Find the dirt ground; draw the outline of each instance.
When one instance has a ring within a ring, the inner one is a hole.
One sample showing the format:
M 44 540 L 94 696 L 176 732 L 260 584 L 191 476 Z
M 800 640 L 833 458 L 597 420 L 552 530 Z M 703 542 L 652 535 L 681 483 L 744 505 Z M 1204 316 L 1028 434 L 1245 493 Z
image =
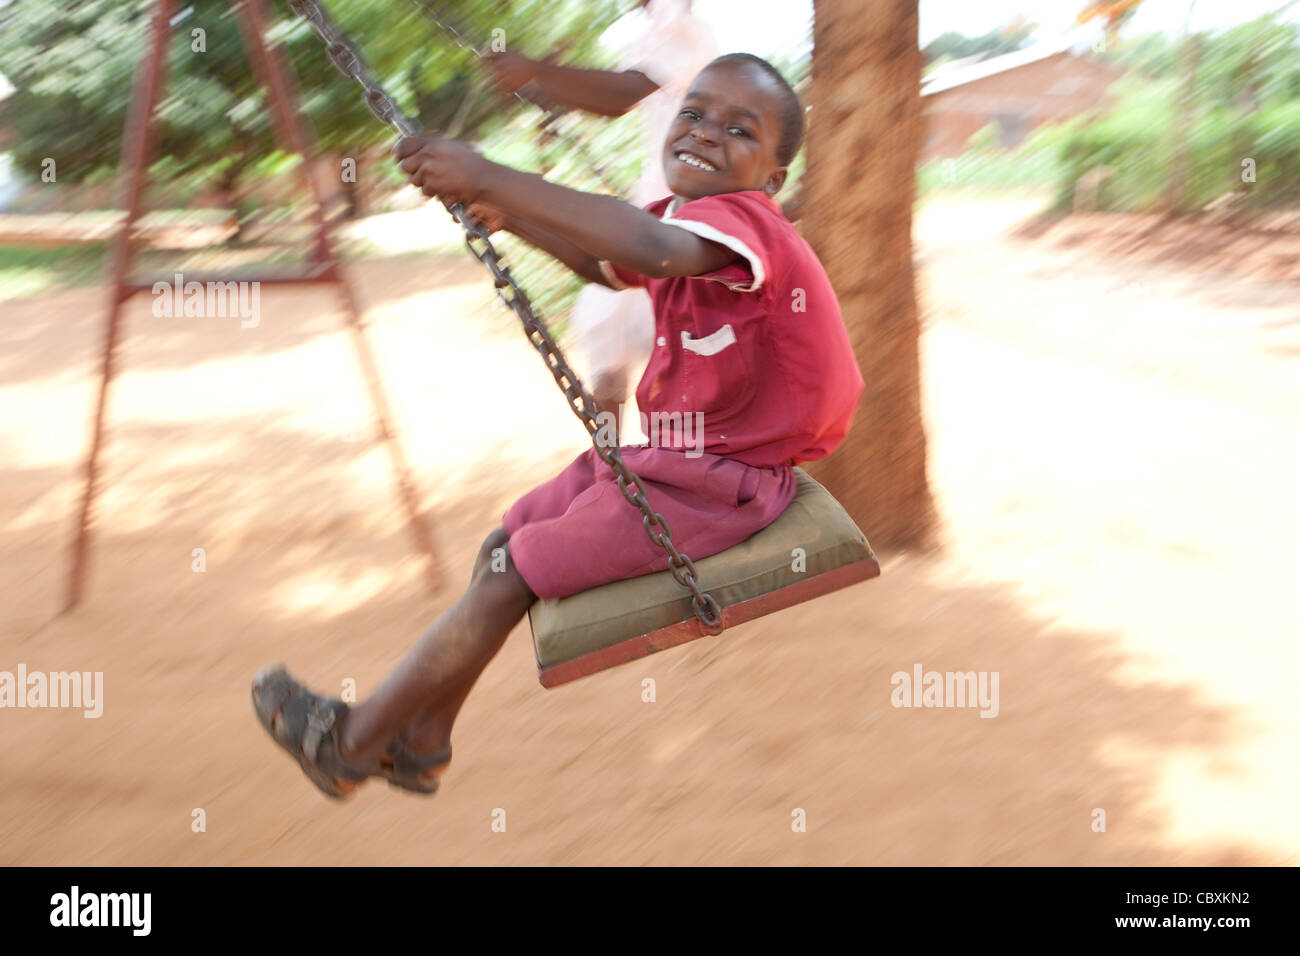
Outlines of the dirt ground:
M 1294 285 L 1009 234 L 1032 206 L 967 200 L 928 205 L 916 226 L 925 318 L 923 363 L 933 479 L 944 519 L 944 548 L 932 556 L 884 553 L 881 579 L 551 692 L 538 687 L 527 627 L 513 634 L 464 708 L 442 792 L 427 801 L 372 784 L 344 805 L 322 799 L 256 724 L 247 694 L 255 670 L 280 659 L 319 689 L 372 688 L 465 579 L 478 544 L 510 502 L 582 449 L 584 437 L 524 339 L 494 307 L 481 269 L 465 257 L 381 260 L 353 268 L 449 581 L 437 597 L 424 590 L 381 447 L 366 438 L 371 416 L 330 292 L 263 291 L 261 325 L 242 330 L 235 319 L 158 319 L 142 297 L 132 307 L 116 386 L 88 600 L 72 615 L 58 616 L 106 294 L 95 288 L 0 304 L 0 669 L 103 671 L 103 717 L 87 720 L 79 710 L 0 710 L 0 864 L 1293 864 L 1299 859 L 1300 609 L 1294 586 L 1300 526 L 1300 298 Z M 999 712 L 892 707 L 892 673 L 925 670 L 998 672 Z M 642 702 L 643 678 L 657 680 L 657 701 Z M 792 831 L 795 809 L 806 811 L 807 832 Z

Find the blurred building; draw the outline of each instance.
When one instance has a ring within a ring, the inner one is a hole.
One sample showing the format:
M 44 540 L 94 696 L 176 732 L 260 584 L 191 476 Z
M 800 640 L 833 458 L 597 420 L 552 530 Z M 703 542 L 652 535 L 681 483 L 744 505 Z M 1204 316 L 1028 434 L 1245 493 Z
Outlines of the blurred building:
M 1065 120 L 1100 105 L 1108 88 L 1123 74 L 1120 70 L 1061 43 L 1042 43 L 1016 52 L 985 59 L 974 57 L 948 62 L 936 68 L 923 82 L 921 91 L 927 126 L 919 160 L 924 161 L 961 155 L 973 134 L 991 124 L 998 128 L 1000 145 L 1009 149 L 1017 147 L 1031 131 L 1045 122 Z

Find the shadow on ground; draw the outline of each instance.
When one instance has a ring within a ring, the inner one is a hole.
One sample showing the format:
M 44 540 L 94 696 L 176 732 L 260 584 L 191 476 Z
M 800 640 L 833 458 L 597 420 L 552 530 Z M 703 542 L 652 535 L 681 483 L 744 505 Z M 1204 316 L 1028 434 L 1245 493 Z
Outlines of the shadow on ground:
M 455 737 L 458 758 L 432 801 L 406 797 L 375 785 L 341 807 L 320 797 L 258 728 L 246 696 L 253 672 L 279 658 L 324 691 L 337 691 L 345 677 L 371 689 L 435 613 L 452 600 L 479 543 L 515 492 L 554 471 L 501 457 L 474 463 L 467 478 L 433 514 L 450 586 L 433 600 L 424 593 L 397 512 L 382 488 L 359 488 L 348 480 L 348 462 L 368 451 L 266 424 L 251 429 L 230 421 L 209 423 L 201 438 L 186 429 L 123 424 L 113 467 L 118 490 L 101 518 L 92 591 L 84 609 L 51 620 L 62 568 L 64 521 L 8 519 L 0 530 L 7 593 L 19 586 L 25 605 L 6 625 L 2 651 L 6 666 L 104 671 L 105 715 L 96 721 L 68 711 L 10 711 L 0 753 L 7 784 L 0 799 L 0 843 L 10 864 L 351 863 L 1240 863 L 1261 861 L 1260 850 L 1242 845 L 1182 850 L 1166 843 L 1153 780 L 1141 764 L 1115 764 L 1109 752 L 1118 743 L 1135 752 L 1190 748 L 1230 768 L 1240 727 L 1231 714 L 1176 686 L 1135 686 L 1117 674 L 1126 661 L 1107 634 L 1060 630 L 1025 615 L 1004 588 L 945 588 L 932 558 L 886 557 L 882 579 L 552 692 L 537 687 L 526 626 L 517 630 L 471 697 Z M 925 669 L 999 672 L 1001 709 L 992 720 L 972 710 L 899 709 L 890 705 L 891 673 Z M 6 515 L 39 507 L 40 489 L 59 486 L 53 469 L 10 469 L 5 476 Z M 1095 807 L 1107 812 L 1108 832 L 1092 832 Z M 791 832 L 794 810 L 807 813 L 808 833 Z M 507 813 L 507 833 L 490 831 L 492 813 Z M 192 570 L 194 547 L 205 547 L 206 571 Z M 206 832 L 191 831 L 193 810 L 205 811 Z M 656 681 L 656 701 L 642 702 L 645 678 Z

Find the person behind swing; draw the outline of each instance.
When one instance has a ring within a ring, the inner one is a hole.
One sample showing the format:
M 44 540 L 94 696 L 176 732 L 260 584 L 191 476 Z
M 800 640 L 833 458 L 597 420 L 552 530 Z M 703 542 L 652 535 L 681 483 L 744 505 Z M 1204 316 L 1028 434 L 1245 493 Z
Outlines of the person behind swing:
M 803 136 L 803 112 L 796 95 L 775 67 L 750 54 L 729 54 L 712 61 L 691 84 L 664 142 L 663 166 L 671 194 L 640 209 L 615 198 L 579 192 L 492 162 L 461 143 L 434 135 L 403 138 L 394 149 L 403 172 L 428 196 L 469 205 L 476 216 L 545 250 L 587 280 L 614 288 L 644 286 L 654 302 L 656 342 L 636 395 L 643 412 L 701 416 L 704 450 L 692 456 L 673 442 L 623 448 L 624 462 L 643 479 L 651 506 L 666 518 L 678 549 L 698 560 L 736 545 L 774 521 L 796 496 L 794 465 L 829 455 L 846 436 L 863 384 L 833 290 L 819 261 L 774 201 Z M 519 498 L 483 543 L 465 593 L 431 625 L 374 694 L 354 706 L 314 694 L 277 664 L 254 679 L 253 703 L 261 723 L 325 794 L 342 798 L 373 776 L 418 793 L 433 793 L 451 758 L 452 723 L 479 675 L 537 598 L 560 598 L 610 582 L 667 569 L 668 555 L 643 532 L 641 513 L 624 499 L 608 466 L 589 448 L 554 478 Z

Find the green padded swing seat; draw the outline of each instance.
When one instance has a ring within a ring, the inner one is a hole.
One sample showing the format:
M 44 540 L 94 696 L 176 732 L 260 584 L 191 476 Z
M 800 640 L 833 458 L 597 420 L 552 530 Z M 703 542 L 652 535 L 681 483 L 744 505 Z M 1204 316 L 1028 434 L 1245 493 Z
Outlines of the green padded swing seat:
M 712 594 L 723 610 L 723 627 L 730 627 L 877 576 L 881 569 L 865 537 L 841 506 L 820 484 L 796 467 L 797 495 L 785 512 L 768 527 L 726 551 L 695 561 L 702 589 Z M 566 598 L 538 600 L 529 611 L 541 685 L 550 688 L 710 634 L 694 614 L 689 593 L 666 571 L 607 584 Z M 803 549 L 805 566 L 795 571 L 797 549 Z

